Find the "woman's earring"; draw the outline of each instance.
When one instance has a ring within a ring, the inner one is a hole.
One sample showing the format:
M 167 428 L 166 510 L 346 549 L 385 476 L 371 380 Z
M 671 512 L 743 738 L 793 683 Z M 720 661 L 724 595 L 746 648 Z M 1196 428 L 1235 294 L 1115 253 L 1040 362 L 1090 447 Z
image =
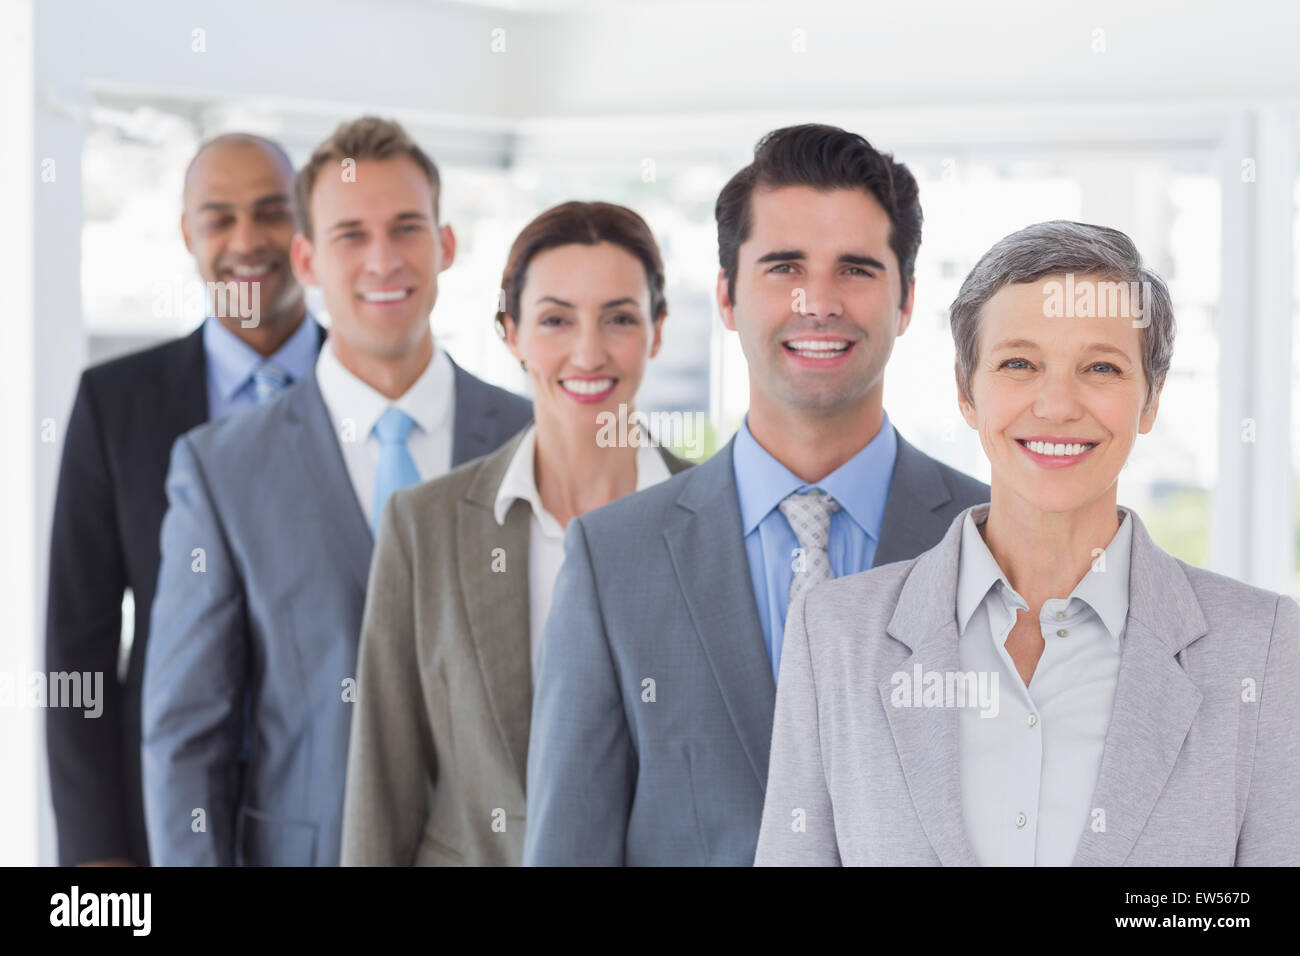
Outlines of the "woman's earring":
M 526 372 L 526 365 L 525 360 L 521 359 L 519 360 L 521 369 L 525 370 Z

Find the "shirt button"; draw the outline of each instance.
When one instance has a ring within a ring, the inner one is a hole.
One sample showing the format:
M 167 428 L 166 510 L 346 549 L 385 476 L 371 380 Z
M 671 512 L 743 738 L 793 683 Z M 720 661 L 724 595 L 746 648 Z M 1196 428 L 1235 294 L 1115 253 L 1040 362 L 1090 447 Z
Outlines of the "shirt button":
M 1022 811 L 1016 815 L 1016 824 L 1017 828 L 1023 828 L 1027 823 L 1027 816 Z
M 1058 629 L 1055 634 L 1059 637 L 1067 637 L 1070 632 L 1066 629 Z
M 1055 618 L 1058 620 L 1063 620 L 1066 616 L 1064 611 L 1057 611 L 1055 614 Z
M 1034 714 L 1031 714 L 1028 719 L 1028 725 L 1031 729 L 1036 726 L 1038 722 L 1038 715 Z

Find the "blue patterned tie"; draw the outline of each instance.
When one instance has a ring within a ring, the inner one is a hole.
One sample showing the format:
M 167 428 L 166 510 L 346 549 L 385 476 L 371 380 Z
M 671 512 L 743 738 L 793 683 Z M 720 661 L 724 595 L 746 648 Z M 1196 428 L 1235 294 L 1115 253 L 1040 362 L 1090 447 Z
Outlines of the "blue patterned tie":
M 269 361 L 265 361 L 255 368 L 252 374 L 255 404 L 262 405 L 281 392 L 292 382 L 292 378 L 288 373 Z
M 414 424 L 413 419 L 404 412 L 391 406 L 377 421 L 373 430 L 381 445 L 379 462 L 376 473 L 372 531 L 377 539 L 380 519 L 387 500 L 397 490 L 420 482 L 420 476 L 406 445 L 406 440 Z

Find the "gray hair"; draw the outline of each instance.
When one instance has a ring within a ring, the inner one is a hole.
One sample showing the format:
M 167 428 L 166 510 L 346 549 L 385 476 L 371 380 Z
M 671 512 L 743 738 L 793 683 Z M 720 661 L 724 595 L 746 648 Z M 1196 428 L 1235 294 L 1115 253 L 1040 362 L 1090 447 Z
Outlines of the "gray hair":
M 951 306 L 950 322 L 957 354 L 958 386 L 963 398 L 970 402 L 972 376 L 978 360 L 981 312 L 984 305 L 1004 286 L 1035 281 L 1043 277 L 1066 274 L 1099 276 L 1110 281 L 1134 284 L 1141 290 L 1141 314 L 1146 323 L 1140 330 L 1143 368 L 1147 384 L 1146 408 L 1150 405 L 1163 386 L 1171 362 L 1176 322 L 1167 285 L 1157 274 L 1145 266 L 1136 246 L 1126 234 L 1112 228 L 1063 220 L 1036 223 L 1002 238 L 981 257 L 965 280 Z

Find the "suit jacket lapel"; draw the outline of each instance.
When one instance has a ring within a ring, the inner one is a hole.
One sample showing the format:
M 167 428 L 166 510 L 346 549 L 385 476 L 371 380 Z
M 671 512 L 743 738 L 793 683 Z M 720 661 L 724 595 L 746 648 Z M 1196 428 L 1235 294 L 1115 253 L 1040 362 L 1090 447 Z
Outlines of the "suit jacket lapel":
M 765 790 L 775 701 L 775 687 L 753 592 L 743 534 L 733 468 L 733 440 L 709 460 L 692 470 L 676 502 L 681 512 L 663 532 L 685 602 L 760 788 Z
M 476 379 L 447 357 L 452 364 L 454 388 L 452 466 L 456 466 L 492 452 L 497 446 L 493 439 L 496 433 L 495 422 L 498 409 L 491 392 Z
M 1204 695 L 1183 671 L 1176 655 L 1209 630 L 1193 590 L 1177 561 L 1156 546 L 1135 512 L 1127 512 L 1134 523 L 1130 567 L 1130 601 L 1115 695 L 1090 816 L 1072 864 L 1118 866 L 1126 861 L 1168 779 Z
M 328 505 L 321 509 L 321 519 L 333 536 L 359 587 L 366 589 L 373 542 L 371 529 L 359 503 L 313 369 L 282 397 L 291 435 L 288 439 L 303 465 L 306 478 L 304 489 L 317 489 Z
M 474 646 L 497 728 L 517 769 L 520 788 L 524 786 L 532 700 L 531 675 L 529 557 L 530 512 L 528 503 L 517 499 L 508 511 L 504 525 L 498 525 L 493 510 L 497 492 L 525 432 L 520 433 L 485 460 L 464 498 L 458 504 L 456 528 L 460 588 Z M 504 559 L 504 571 L 496 570 Z
M 881 528 L 881 534 L 873 561 L 873 567 L 911 558 L 930 547 L 930 543 L 942 538 L 951 521 L 938 511 L 951 500 L 951 496 L 934 461 L 916 449 L 898 435 L 895 466 L 890 482 Z
M 927 839 L 944 865 L 978 865 L 966 828 L 961 803 L 958 708 L 948 707 L 894 706 L 890 698 L 895 685 L 890 674 L 877 685 L 912 801 Z M 921 555 L 908 574 L 886 633 L 911 649 L 912 653 L 898 669 L 914 680 L 914 692 L 921 690 L 913 676 L 960 671 L 958 632 L 955 616 L 961 521 L 953 521 L 939 545 Z M 891 500 L 898 480 L 897 466 Z
M 165 390 L 161 403 L 164 422 L 163 434 L 178 436 L 209 419 L 207 384 L 206 354 L 203 345 L 203 327 L 201 325 L 180 342 L 181 352 L 178 361 L 168 367 Z M 164 452 L 169 456 L 169 446 Z

